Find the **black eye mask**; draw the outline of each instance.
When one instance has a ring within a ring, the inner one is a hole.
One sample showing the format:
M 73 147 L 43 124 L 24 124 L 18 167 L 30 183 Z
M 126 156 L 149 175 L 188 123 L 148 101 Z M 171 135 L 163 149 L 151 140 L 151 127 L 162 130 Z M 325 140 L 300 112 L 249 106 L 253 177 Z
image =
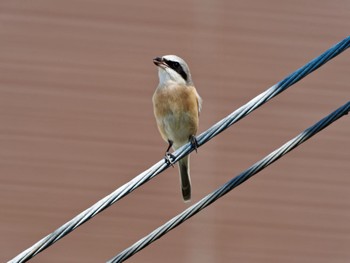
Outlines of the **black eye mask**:
M 181 75 L 183 79 L 187 82 L 188 78 L 187 74 L 186 73 L 183 69 L 179 62 L 164 59 L 164 62 L 171 68 Z

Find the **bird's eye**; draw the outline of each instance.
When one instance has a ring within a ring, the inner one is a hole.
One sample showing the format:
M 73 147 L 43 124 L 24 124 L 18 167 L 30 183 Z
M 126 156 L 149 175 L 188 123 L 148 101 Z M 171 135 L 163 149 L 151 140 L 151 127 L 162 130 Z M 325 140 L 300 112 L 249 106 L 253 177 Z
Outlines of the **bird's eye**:
M 173 62 L 173 66 L 177 68 L 178 67 L 181 65 L 177 62 Z

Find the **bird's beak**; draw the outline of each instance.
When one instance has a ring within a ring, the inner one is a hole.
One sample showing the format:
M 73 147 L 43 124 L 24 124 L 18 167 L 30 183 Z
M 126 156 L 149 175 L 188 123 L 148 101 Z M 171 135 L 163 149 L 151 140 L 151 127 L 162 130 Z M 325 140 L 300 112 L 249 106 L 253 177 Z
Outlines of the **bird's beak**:
M 157 66 L 163 68 L 164 68 L 168 66 L 162 57 L 157 57 L 153 59 L 153 63 Z

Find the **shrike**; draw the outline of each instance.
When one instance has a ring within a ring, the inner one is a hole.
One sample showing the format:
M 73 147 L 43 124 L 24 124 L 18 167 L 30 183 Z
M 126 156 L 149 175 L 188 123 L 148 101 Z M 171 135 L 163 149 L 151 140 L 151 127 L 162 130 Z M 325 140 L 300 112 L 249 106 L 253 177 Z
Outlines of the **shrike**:
M 195 136 L 198 128 L 199 120 L 199 114 L 201 110 L 202 100 L 198 94 L 193 84 L 189 68 L 185 61 L 179 57 L 174 55 L 168 55 L 161 57 L 156 57 L 153 61 L 158 68 L 159 83 L 153 96 L 153 103 L 154 113 L 159 131 L 163 139 L 169 144 L 164 157 L 171 163 L 169 151 L 171 147 L 175 150 L 179 148 L 190 141 L 196 150 L 197 144 Z M 184 201 L 190 201 L 191 197 L 191 184 L 189 168 L 189 154 L 179 161 L 179 169 L 182 193 Z

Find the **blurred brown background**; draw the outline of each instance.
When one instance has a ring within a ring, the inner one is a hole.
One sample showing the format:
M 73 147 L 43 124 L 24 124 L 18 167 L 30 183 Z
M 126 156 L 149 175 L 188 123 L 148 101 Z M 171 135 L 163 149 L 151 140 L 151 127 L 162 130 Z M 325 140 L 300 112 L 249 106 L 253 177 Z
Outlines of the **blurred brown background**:
M 156 128 L 152 110 L 151 97 L 158 82 L 157 71 L 152 62 L 153 56 L 176 54 L 188 61 L 197 88 L 204 101 L 200 127 L 200 133 L 348 35 L 350 27 L 350 4 L 349 0 L 315 1 L 164 1 L 151 3 L 147 1 L 39 1 L 3 1 L 0 7 L 0 262 L 7 261 L 161 159 L 166 147 Z M 129 260 L 136 262 L 350 262 L 350 119 L 344 117 L 300 147 Z M 31 262 L 104 262 L 215 189 L 350 99 L 350 53 L 345 52 L 201 148 L 192 157 L 193 202 L 184 204 L 180 195 L 177 168 L 168 170 L 34 258 Z

